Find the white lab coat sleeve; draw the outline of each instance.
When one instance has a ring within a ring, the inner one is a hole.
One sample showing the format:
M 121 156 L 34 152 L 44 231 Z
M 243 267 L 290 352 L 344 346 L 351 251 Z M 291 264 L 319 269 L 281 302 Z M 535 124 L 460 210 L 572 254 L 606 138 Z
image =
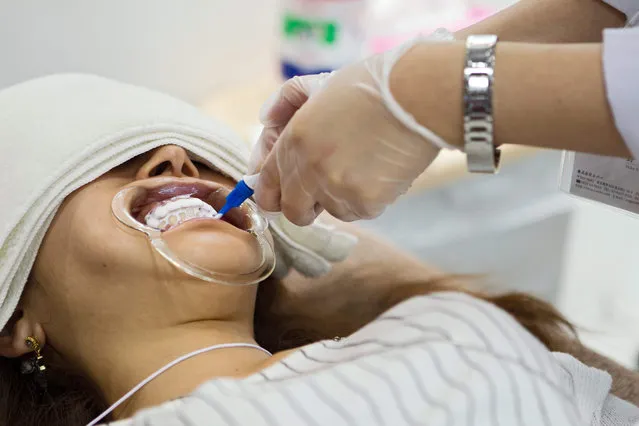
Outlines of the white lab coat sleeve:
M 604 0 L 604 2 L 614 7 L 627 15 L 628 20 L 632 20 L 633 17 L 639 13 L 639 0 Z
M 636 116 L 639 109 L 639 28 L 627 28 L 623 29 L 604 29 L 603 46 L 603 69 L 607 96 L 617 128 L 635 159 L 639 159 L 639 121 Z

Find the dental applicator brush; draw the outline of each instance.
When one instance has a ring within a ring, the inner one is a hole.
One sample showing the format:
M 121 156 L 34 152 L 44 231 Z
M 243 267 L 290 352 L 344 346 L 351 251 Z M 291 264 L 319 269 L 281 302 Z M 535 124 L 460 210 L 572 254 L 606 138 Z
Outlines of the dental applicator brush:
M 258 174 L 250 175 L 243 177 L 243 179 L 239 181 L 234 189 L 230 192 L 226 198 L 226 202 L 216 216 L 218 219 L 224 216 L 227 212 L 233 208 L 241 206 L 244 201 L 251 197 L 254 193 L 254 189 L 259 177 L 259 172 Z

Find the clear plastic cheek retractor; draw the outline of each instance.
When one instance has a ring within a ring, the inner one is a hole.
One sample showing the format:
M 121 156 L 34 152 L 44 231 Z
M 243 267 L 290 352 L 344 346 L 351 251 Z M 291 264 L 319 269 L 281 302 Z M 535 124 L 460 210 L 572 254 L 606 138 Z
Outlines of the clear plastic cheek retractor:
M 257 208 L 249 199 L 258 176 L 254 175 L 241 180 L 232 191 L 214 182 L 186 178 L 153 178 L 129 185 L 116 194 L 111 205 L 113 215 L 126 229 L 137 231 L 135 235 L 144 235 L 155 251 L 181 271 L 204 281 L 228 285 L 249 285 L 261 282 L 273 272 L 275 265 L 275 256 L 272 242 L 267 236 L 267 221 L 258 213 Z

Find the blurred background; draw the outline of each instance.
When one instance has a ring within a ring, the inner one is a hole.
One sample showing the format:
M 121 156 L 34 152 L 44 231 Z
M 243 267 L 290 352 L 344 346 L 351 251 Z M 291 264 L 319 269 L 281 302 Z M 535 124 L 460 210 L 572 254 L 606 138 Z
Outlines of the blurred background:
M 368 53 L 383 50 L 421 32 L 427 34 L 440 26 L 455 31 L 512 4 L 515 0 L 257 0 L 114 0 L 106 1 L 58 0 L 54 2 L 0 0 L 0 49 L 4 57 L 0 70 L 0 88 L 43 75 L 59 72 L 88 72 L 160 90 L 195 104 L 228 123 L 250 143 L 260 130 L 257 118 L 260 105 L 286 76 L 335 68 Z M 449 272 L 486 274 L 489 284 L 499 288 L 529 291 L 554 303 L 581 329 L 584 342 L 630 367 L 636 367 L 639 332 L 633 324 L 639 317 L 636 307 L 639 300 L 639 252 L 639 221 L 612 209 L 569 197 L 557 189 L 562 153 L 525 149 L 506 149 L 502 171 L 498 176 L 468 176 L 463 155 L 445 152 L 406 196 L 381 217 L 361 225 L 379 233 L 432 264 Z

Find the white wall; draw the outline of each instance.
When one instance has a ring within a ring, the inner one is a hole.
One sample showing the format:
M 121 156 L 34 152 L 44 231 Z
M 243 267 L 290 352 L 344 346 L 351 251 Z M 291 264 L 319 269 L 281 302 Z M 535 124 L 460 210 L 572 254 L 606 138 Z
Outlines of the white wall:
M 629 366 L 636 368 L 639 345 L 639 330 L 636 325 L 639 318 L 637 307 L 639 300 L 639 222 L 637 217 L 603 205 L 574 198 L 572 201 L 574 212 L 564 263 L 563 274 L 557 302 L 559 307 L 580 330 L 583 341 L 599 351 Z
M 38 0 L 0 0 L 0 50 L 2 57 L 0 68 L 0 88 L 34 77 L 56 72 L 80 71 L 93 73 L 161 90 L 194 102 L 201 100 L 217 88 L 245 81 L 270 69 L 274 65 L 275 19 L 275 0 Z

